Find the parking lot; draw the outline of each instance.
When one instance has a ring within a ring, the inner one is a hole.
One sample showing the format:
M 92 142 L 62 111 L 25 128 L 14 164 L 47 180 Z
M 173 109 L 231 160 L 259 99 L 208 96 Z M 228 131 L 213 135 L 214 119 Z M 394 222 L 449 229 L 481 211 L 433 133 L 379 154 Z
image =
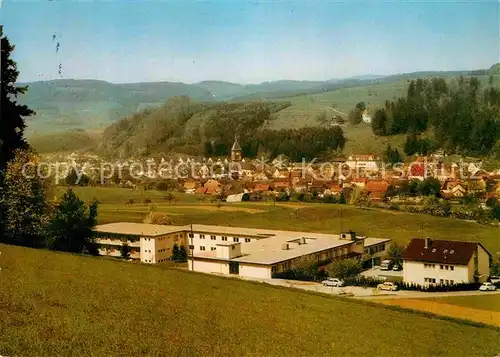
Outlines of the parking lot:
M 389 278 L 397 278 L 402 279 L 403 277 L 403 272 L 402 270 L 398 271 L 386 270 L 382 271 L 378 266 L 362 272 L 360 275 L 367 277 L 384 279 Z

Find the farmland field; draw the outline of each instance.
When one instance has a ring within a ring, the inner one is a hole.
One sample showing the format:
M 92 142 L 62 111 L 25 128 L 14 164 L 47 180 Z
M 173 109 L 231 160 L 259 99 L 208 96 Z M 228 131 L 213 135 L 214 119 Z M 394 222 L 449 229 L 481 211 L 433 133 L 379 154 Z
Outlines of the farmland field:
M 496 259 L 500 253 L 499 228 L 479 224 L 451 218 L 443 218 L 426 215 L 376 209 L 360 208 L 349 205 L 314 203 L 300 203 L 290 202 L 273 204 L 272 202 L 223 203 L 220 208 L 214 203 L 210 203 L 210 198 L 196 195 L 176 194 L 176 201 L 169 204 L 165 199 L 165 192 L 112 188 L 101 188 L 81 187 L 74 190 L 84 201 L 97 197 L 101 203 L 98 218 L 100 223 L 123 221 L 142 222 L 148 213 L 152 210 L 171 214 L 171 220 L 173 225 L 184 225 L 193 223 L 250 227 L 331 233 L 337 233 L 341 230 L 354 230 L 360 235 L 366 235 L 371 237 L 390 238 L 405 245 L 413 236 L 426 236 L 442 239 L 481 241 Z M 131 197 L 136 203 L 128 206 L 125 201 Z M 58 196 L 64 192 L 64 188 L 58 187 Z M 153 203 L 142 203 L 145 198 L 151 199 Z
M 2 284 L 0 294 L 0 354 L 10 356 L 122 355 L 224 356 L 363 356 L 376 354 L 380 356 L 493 356 L 498 353 L 500 330 L 450 319 L 445 320 L 428 315 L 390 308 L 363 302 L 274 287 L 266 285 L 160 267 L 10 246 L 0 244 L 0 273 Z
M 500 312 L 500 294 L 493 295 L 486 293 L 484 295 L 464 296 L 459 296 L 433 299 L 433 301 L 454 305 L 482 310 L 493 311 Z
M 488 324 L 500 327 L 500 295 L 488 295 L 486 296 L 459 296 L 440 298 L 406 299 L 388 299 L 380 300 L 377 302 L 387 305 L 403 307 L 421 311 L 428 312 L 450 317 L 470 320 L 476 322 Z

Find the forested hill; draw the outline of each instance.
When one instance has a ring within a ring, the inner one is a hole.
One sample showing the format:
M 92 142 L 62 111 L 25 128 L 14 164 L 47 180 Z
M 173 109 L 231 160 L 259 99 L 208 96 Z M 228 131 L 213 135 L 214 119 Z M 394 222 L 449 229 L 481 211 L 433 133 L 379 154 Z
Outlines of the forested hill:
M 355 88 L 370 85 L 383 85 L 420 76 L 448 76 L 467 75 L 470 71 L 459 72 L 422 72 L 383 76 L 364 76 L 342 79 L 334 79 L 322 81 L 281 80 L 254 84 L 240 84 L 214 80 L 190 84 L 170 82 L 132 83 L 117 84 L 96 80 L 58 80 L 22 83 L 29 86 L 27 93 L 20 98 L 21 102 L 36 111 L 36 115 L 27 122 L 29 134 L 36 133 L 50 133 L 76 129 L 97 129 L 102 128 L 126 116 L 131 115 L 146 108 L 156 108 L 164 104 L 169 97 L 186 95 L 197 101 L 222 101 L 231 100 L 235 101 L 248 100 L 272 99 L 319 93 L 324 93 L 341 89 Z
M 144 111 L 123 119 L 107 128 L 103 134 L 100 150 L 103 154 L 125 157 L 171 152 L 210 156 L 225 156 L 229 154 L 235 135 L 239 135 L 239 142 L 245 156 L 252 157 L 263 154 L 274 156 L 284 154 L 293 160 L 322 156 L 343 148 L 345 141 L 341 127 L 323 128 L 308 128 L 273 130 L 268 129 L 270 123 L 274 118 L 275 113 L 289 106 L 290 102 L 271 102 L 263 101 L 220 103 L 197 103 L 186 97 L 171 98 L 165 105 L 157 109 Z
M 404 150 L 407 155 L 411 155 L 415 153 L 426 154 L 438 148 L 442 148 L 451 153 L 479 156 L 492 155 L 500 158 L 500 88 L 495 86 L 495 79 L 492 74 L 485 85 L 476 77 L 460 77 L 455 81 L 447 83 L 443 78 L 421 79 L 413 80 L 409 83 L 406 95 L 393 101 L 387 100 L 384 106 L 376 111 L 372 123 L 373 133 L 380 136 L 388 136 L 402 134 L 406 134 L 407 138 Z

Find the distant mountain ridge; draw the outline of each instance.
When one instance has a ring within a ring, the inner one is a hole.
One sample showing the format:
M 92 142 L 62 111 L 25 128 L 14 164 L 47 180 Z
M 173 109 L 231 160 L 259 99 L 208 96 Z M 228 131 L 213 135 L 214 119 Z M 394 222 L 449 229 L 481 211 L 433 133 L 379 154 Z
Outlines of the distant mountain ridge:
M 165 103 L 168 98 L 176 96 L 190 96 L 193 100 L 203 102 L 277 99 L 357 87 L 426 76 L 450 76 L 467 75 L 471 71 L 428 71 L 389 75 L 388 76 L 369 74 L 342 79 L 333 79 L 322 81 L 284 80 L 273 81 L 256 84 L 241 84 L 215 80 L 210 80 L 189 84 L 178 82 L 111 83 L 99 80 L 87 80 L 63 79 L 25 83 L 19 83 L 30 87 L 27 93 L 20 98 L 21 102 L 36 111 L 36 115 L 28 119 L 28 134 L 54 132 L 60 132 L 73 129 L 100 129 L 125 117 L 148 108 L 156 108 Z M 480 71 L 498 71 L 498 63 L 489 70 Z

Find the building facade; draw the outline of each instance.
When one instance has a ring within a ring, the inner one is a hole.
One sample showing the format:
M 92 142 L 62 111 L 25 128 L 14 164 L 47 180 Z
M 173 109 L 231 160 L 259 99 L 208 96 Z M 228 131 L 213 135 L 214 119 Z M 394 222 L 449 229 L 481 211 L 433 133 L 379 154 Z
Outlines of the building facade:
M 403 257 L 403 278 L 405 282 L 417 284 L 424 286 L 435 285 L 450 285 L 461 283 L 483 282 L 487 280 L 489 276 L 490 266 L 490 254 L 479 242 L 467 242 L 443 240 L 433 240 L 429 238 L 413 238 L 405 250 Z

